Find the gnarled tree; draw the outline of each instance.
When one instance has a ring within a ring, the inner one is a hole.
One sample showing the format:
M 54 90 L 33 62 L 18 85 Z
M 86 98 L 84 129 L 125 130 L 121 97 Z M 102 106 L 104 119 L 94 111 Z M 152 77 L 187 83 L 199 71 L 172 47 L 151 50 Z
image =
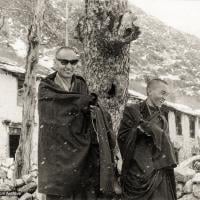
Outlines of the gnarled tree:
M 114 124 L 114 130 L 116 133 L 121 118 L 121 114 L 128 97 L 129 69 L 130 69 L 129 62 L 129 55 L 130 43 L 138 38 L 140 32 L 138 27 L 134 25 L 136 17 L 132 12 L 127 9 L 127 0 L 85 0 L 85 16 L 81 18 L 77 26 L 77 34 L 76 36 L 83 44 L 84 53 L 85 77 L 89 86 L 90 91 L 95 92 L 99 97 L 101 104 L 111 113 Z
M 41 30 L 43 23 L 43 19 L 45 7 L 45 0 L 37 0 L 37 2 L 34 16 L 33 21 L 29 29 L 28 38 L 28 50 L 26 60 L 26 64 L 25 69 L 26 67 L 25 79 L 23 88 L 24 90 L 24 94 L 22 124 L 22 130 L 19 145 L 16 154 L 16 177 L 20 177 L 21 175 L 28 174 L 31 166 L 31 161 L 32 141 L 32 137 L 33 131 L 35 124 L 34 116 L 35 112 L 36 98 L 36 66 L 38 62 L 39 54 L 39 46 L 41 39 Z

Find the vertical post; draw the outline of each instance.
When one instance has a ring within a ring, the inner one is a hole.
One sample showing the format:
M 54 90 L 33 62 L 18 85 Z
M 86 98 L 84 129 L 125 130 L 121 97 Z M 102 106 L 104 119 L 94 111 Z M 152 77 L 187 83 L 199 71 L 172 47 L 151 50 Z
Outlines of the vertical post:
M 68 0 L 66 0 L 66 30 L 65 41 L 65 45 L 68 46 L 69 45 L 69 41 L 68 28 L 68 17 L 69 19 L 68 5 L 69 4 Z
M 190 142 L 191 142 L 190 135 L 190 123 L 188 115 L 184 114 L 182 114 L 182 122 L 183 138 L 183 147 L 184 155 L 184 159 L 189 159 L 187 158 L 191 157 Z

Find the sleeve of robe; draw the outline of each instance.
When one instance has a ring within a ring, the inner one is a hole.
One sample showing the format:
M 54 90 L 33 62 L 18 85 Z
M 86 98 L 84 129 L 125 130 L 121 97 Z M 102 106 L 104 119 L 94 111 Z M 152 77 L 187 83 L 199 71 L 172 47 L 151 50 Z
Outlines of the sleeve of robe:
M 140 108 L 136 107 L 139 105 L 128 105 L 130 106 L 126 106 L 124 110 L 122 119 L 121 121 L 117 139 L 121 155 L 122 155 L 122 159 L 124 159 L 125 153 L 126 151 L 127 153 L 127 149 L 132 141 L 133 143 L 136 137 L 136 133 L 137 127 L 140 121 L 140 114 L 138 110 Z

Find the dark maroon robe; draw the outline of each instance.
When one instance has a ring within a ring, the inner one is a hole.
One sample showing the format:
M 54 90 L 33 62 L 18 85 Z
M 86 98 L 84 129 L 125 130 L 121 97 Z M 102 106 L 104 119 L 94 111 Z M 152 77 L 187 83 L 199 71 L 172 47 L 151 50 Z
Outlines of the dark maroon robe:
M 123 199 L 140 200 L 176 200 L 176 195 L 175 182 L 173 169 L 176 165 L 174 150 L 171 143 L 168 132 L 168 125 L 166 120 L 159 109 L 148 108 L 146 101 L 138 104 L 130 105 L 125 108 L 118 135 L 118 142 L 123 161 L 122 172 Z M 148 132 L 143 132 L 137 127 L 141 124 L 145 122 L 148 123 Z
M 103 119 L 104 117 L 109 118 L 105 112 L 98 110 L 96 122 L 96 128 L 103 139 L 98 142 L 91 122 L 90 109 L 90 105 L 94 103 L 94 96 L 89 94 L 85 80 L 81 77 L 77 76 L 72 76 L 72 87 L 70 92 L 66 92 L 53 82 L 56 75 L 55 73 L 42 80 L 39 86 L 38 99 L 39 123 L 39 134 L 38 157 L 38 168 L 39 172 L 38 181 L 38 186 L 39 192 L 50 195 L 70 197 L 73 196 L 85 196 L 91 185 L 94 189 L 95 195 L 101 190 L 104 194 L 111 193 L 111 195 L 113 190 L 112 185 L 113 168 L 111 147 L 110 142 L 110 136 L 111 132 L 109 129 L 110 123 Z M 101 126 L 104 131 L 105 132 L 101 132 Z M 100 179 L 100 175 L 104 179 Z

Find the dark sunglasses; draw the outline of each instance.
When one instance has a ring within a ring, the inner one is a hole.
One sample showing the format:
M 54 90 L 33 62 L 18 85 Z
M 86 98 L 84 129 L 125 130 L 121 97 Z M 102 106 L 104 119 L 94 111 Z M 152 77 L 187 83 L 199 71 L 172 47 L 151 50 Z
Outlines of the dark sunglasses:
M 72 65 L 74 65 L 78 63 L 78 60 L 72 60 L 60 59 L 56 59 L 63 65 L 67 65 L 69 63 Z

